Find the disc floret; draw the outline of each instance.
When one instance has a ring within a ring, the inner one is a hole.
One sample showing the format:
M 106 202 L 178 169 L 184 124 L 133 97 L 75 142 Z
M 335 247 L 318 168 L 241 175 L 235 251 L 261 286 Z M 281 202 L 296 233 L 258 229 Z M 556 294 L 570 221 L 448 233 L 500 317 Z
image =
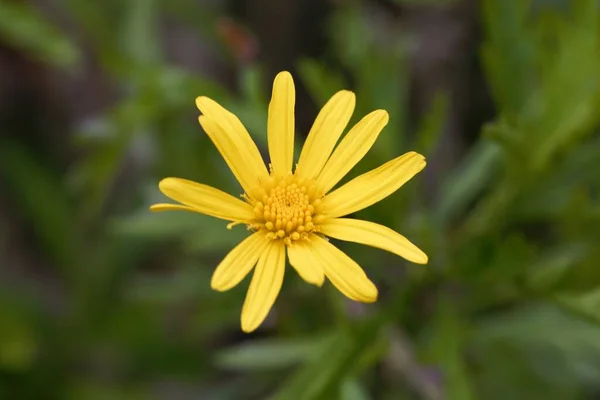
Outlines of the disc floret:
M 310 233 L 319 232 L 319 225 L 324 218 L 321 212 L 321 200 L 322 194 L 318 193 L 314 182 L 302 180 L 291 174 L 285 177 L 276 177 L 271 174 L 258 191 L 256 199 L 251 199 L 247 196 L 243 196 L 253 207 L 255 219 L 248 227 L 256 231 L 261 230 L 265 232 L 267 237 L 272 240 L 282 240 L 287 246 L 298 240 L 307 240 Z

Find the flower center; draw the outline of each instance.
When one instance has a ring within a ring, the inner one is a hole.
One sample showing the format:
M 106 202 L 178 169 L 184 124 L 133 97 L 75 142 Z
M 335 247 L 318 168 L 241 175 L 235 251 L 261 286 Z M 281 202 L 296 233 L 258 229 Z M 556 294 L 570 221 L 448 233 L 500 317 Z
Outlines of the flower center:
M 305 182 L 298 180 L 293 174 L 283 178 L 277 178 L 270 176 L 259 191 L 258 200 L 250 200 L 246 197 L 247 201 L 254 207 L 255 221 L 249 225 L 250 229 L 266 231 L 267 237 L 273 240 L 277 239 L 282 240 L 288 245 L 297 240 L 307 239 L 309 233 L 318 231 L 318 225 L 324 217 L 318 214 L 321 210 L 321 201 L 314 182 Z

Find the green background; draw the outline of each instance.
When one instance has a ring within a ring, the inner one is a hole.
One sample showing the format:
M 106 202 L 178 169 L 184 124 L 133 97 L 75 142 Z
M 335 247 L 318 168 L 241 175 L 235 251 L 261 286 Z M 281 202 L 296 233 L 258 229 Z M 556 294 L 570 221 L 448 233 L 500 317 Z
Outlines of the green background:
M 485 0 L 481 1 L 305 0 L 200 1 L 188 0 L 50 0 L 24 1 L 0 1 L 0 399 L 175 399 L 344 399 L 485 399 L 592 399 L 600 397 L 600 65 L 600 2 L 593 0 Z M 430 256 L 428 266 L 413 265 L 380 250 L 344 243 L 339 246 L 362 265 L 380 288 L 380 301 L 371 305 L 353 304 L 327 284 L 321 289 L 306 284 L 289 268 L 281 293 L 267 321 L 252 336 L 241 333 L 239 317 L 248 281 L 225 293 L 210 291 L 210 275 L 220 260 L 247 232 L 240 226 L 228 232 L 225 222 L 188 213 L 149 213 L 148 205 L 165 200 L 156 187 L 161 177 L 176 176 L 212 185 L 237 195 L 241 190 L 197 122 L 196 95 L 210 96 L 240 116 L 263 151 L 266 147 L 266 113 L 272 78 L 282 69 L 291 70 L 297 83 L 297 143 L 300 147 L 319 108 L 337 89 L 355 90 L 358 104 L 352 123 L 376 108 L 388 109 L 391 121 L 365 159 L 351 172 L 349 179 L 411 149 L 426 155 L 429 166 L 395 194 L 355 216 L 386 224 L 408 237 Z

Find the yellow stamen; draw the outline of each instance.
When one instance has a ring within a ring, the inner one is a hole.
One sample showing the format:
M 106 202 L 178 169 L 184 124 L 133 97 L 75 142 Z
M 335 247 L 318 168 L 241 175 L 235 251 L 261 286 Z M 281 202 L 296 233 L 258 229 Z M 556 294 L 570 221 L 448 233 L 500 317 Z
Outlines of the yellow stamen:
M 324 215 L 320 215 L 322 194 L 318 193 L 313 181 L 301 181 L 291 174 L 285 177 L 276 177 L 272 175 L 262 183 L 262 187 L 256 191 L 262 193 L 260 200 L 250 200 L 250 196 L 243 196 L 253 206 L 255 218 L 249 226 L 252 230 L 264 230 L 268 238 L 272 240 L 282 240 L 286 245 L 290 245 L 295 241 L 302 239 L 306 240 L 311 232 L 318 232 L 318 224 L 324 220 Z

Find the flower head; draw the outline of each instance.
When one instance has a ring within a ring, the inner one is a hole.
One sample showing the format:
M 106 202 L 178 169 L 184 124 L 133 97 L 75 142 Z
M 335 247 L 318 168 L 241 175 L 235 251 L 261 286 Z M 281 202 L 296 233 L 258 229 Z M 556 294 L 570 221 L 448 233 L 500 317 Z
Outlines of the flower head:
M 282 71 L 275 78 L 268 113 L 268 148 L 271 162 L 267 170 L 256 145 L 238 118 L 209 98 L 199 96 L 195 101 L 202 114 L 199 118 L 200 123 L 226 162 L 244 190 L 241 200 L 212 187 L 179 178 L 165 178 L 159 184 L 160 191 L 180 204 L 156 204 L 151 207 L 152 211 L 183 210 L 202 213 L 231 222 L 230 226 L 244 223 L 252 233 L 232 250 L 217 267 L 212 277 L 211 287 L 218 291 L 225 291 L 235 286 L 254 269 L 241 316 L 242 331 L 254 331 L 264 320 L 278 296 L 284 277 L 286 254 L 290 264 L 306 282 L 321 286 L 327 277 L 335 287 L 352 300 L 363 302 L 375 302 L 378 290 L 358 264 L 328 241 L 327 237 L 364 244 L 386 250 L 415 263 L 425 264 L 428 260 L 426 254 L 401 235 L 384 226 L 372 222 L 342 217 L 368 207 L 390 195 L 426 166 L 423 155 L 411 152 L 396 158 L 332 191 L 335 186 L 366 154 L 388 121 L 388 114 L 383 110 L 373 111 L 356 124 L 335 147 L 354 111 L 355 95 L 349 91 L 341 91 L 335 94 L 319 112 L 293 171 L 294 149 L 294 124 L 295 89 L 291 74 Z

